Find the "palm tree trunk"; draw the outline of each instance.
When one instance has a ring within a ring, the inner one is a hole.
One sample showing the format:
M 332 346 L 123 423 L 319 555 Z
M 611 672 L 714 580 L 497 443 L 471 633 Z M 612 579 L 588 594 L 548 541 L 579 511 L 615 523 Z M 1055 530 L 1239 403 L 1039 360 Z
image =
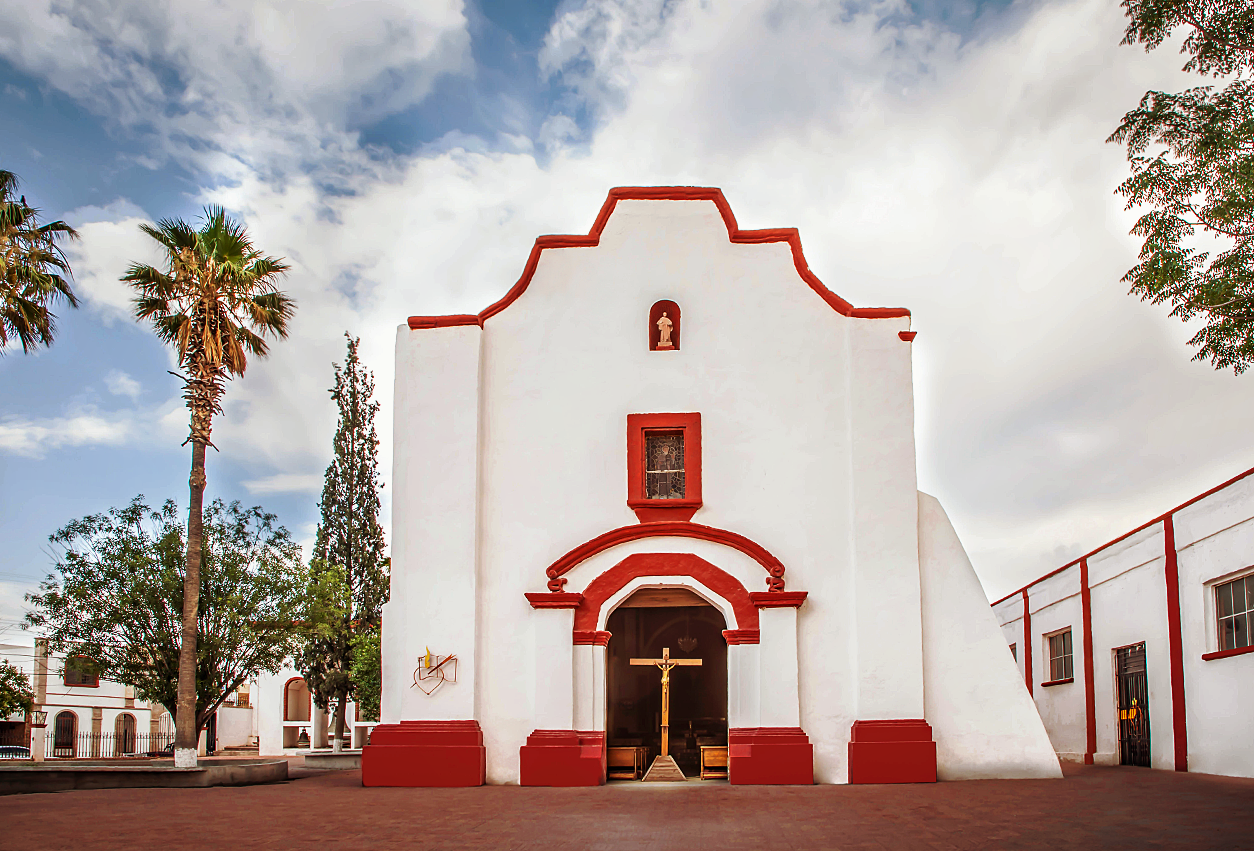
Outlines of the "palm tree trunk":
M 183 602 L 183 617 L 179 664 L 179 672 L 176 719 L 175 767 L 195 768 L 197 763 L 198 731 L 196 706 L 197 702 L 197 623 L 203 543 L 203 497 L 207 479 L 205 472 L 206 445 L 199 441 L 192 441 L 192 464 L 190 478 L 190 504 Z

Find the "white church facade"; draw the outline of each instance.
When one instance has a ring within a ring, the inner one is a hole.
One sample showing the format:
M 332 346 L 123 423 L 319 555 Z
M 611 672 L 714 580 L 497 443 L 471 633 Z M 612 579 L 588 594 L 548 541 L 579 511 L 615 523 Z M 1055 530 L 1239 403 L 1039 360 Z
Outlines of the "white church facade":
M 645 662 L 660 656 L 688 660 L 668 680 L 669 752 L 686 775 L 727 772 L 731 783 L 927 782 L 945 779 L 1060 776 L 1059 762 L 966 554 L 938 501 L 917 491 L 910 316 L 904 308 L 853 308 L 809 271 L 795 229 L 741 231 L 719 189 L 658 187 L 613 189 L 588 235 L 540 237 L 517 283 L 502 300 L 476 315 L 410 318 L 397 334 L 391 601 L 384 606 L 382 720 L 362 753 L 364 785 L 589 785 L 640 772 L 662 749 L 659 670 Z

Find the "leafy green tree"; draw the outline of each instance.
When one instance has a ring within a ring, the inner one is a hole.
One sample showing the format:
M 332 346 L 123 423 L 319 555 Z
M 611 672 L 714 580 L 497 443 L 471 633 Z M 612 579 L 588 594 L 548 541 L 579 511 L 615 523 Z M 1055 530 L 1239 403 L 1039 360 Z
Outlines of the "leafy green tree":
M 359 712 L 359 717 L 366 720 L 379 721 L 382 689 L 381 628 L 376 626 L 359 631 L 354 641 L 352 675 L 355 686 L 355 699 Z
M 192 416 L 188 440 L 192 445 L 189 513 L 183 599 L 178 725 L 176 729 L 176 765 L 195 767 L 197 734 L 192 721 L 196 699 L 196 623 L 204 534 L 202 524 L 206 448 L 211 445 L 212 416 L 221 412 L 220 401 L 227 379 L 244 374 L 249 354 L 264 358 L 269 351 L 264 336 L 286 337 L 295 302 L 275 287 L 289 267 L 280 259 L 263 255 L 252 243 L 245 227 L 228 216 L 221 207 L 207 207 L 199 231 L 180 220 L 162 220 L 155 226 L 144 224 L 140 228 L 164 249 L 166 272 L 145 264 L 132 264 L 122 279 L 136 290 L 134 303 L 136 319 L 152 322 L 159 338 L 175 348 L 185 384 L 184 398 Z
M 140 495 L 126 506 L 73 521 L 49 537 L 61 553 L 54 572 L 26 600 L 33 605 L 26 618 L 28 625 L 45 633 L 53 650 L 91 659 L 100 676 L 135 687 L 137 696 L 173 709 L 176 725 L 184 722 L 179 702 L 186 531 L 173 500 L 152 511 Z M 204 513 L 204 549 L 196 616 L 199 636 L 195 669 L 196 698 L 190 724 L 196 737 L 224 699 L 260 672 L 277 672 L 295 649 L 301 608 L 299 597 L 306 583 L 300 550 L 273 514 L 214 499 Z
M 34 693 L 26 675 L 6 659 L 0 661 L 0 719 L 16 712 L 30 712 L 34 705 Z
M 51 346 L 55 333 L 55 314 L 50 311 L 54 302 L 63 301 L 73 308 L 79 306 L 68 280 L 70 266 L 59 243 L 79 238 L 77 232 L 62 220 L 40 225 L 39 210 L 27 204 L 25 196 L 13 199 L 20 180 L 11 172 L 0 169 L 0 354 L 12 339 L 19 341 L 25 354 L 38 345 Z
M 321 515 L 310 572 L 309 609 L 304 619 L 308 637 L 296 661 L 310 689 L 313 699 L 320 708 L 336 707 L 334 748 L 338 750 L 342 744 L 347 700 L 358 688 L 353 675 L 354 643 L 357 632 L 378 625 L 389 586 L 388 567 L 383 532 L 379 522 L 378 439 L 375 423 L 380 404 L 373 400 L 374 380 L 357 357 L 359 340 L 347 335 L 347 357 L 344 366 L 334 365 L 335 382 L 331 392 L 339 411 L 333 458 L 326 471 L 320 507 Z
M 1147 91 L 1136 110 L 1129 111 L 1107 141 L 1125 145 L 1132 172 L 1116 191 L 1127 199 L 1127 208 L 1150 206 L 1131 231 L 1144 239 L 1138 262 L 1123 278 L 1133 293 L 1154 304 L 1171 303 L 1171 315 L 1184 320 L 1199 318 L 1204 324 L 1189 343 L 1197 348 L 1194 360 L 1209 360 L 1216 369 L 1231 367 L 1238 375 L 1254 362 L 1254 88 L 1248 78 L 1254 67 L 1254 7 L 1246 0 L 1123 0 L 1129 22 L 1122 43 L 1144 45 L 1147 52 L 1157 47 L 1179 26 L 1190 30 L 1181 50 L 1190 56 L 1182 70 L 1215 77 L 1234 77 L 1222 91 L 1206 85 L 1178 93 Z

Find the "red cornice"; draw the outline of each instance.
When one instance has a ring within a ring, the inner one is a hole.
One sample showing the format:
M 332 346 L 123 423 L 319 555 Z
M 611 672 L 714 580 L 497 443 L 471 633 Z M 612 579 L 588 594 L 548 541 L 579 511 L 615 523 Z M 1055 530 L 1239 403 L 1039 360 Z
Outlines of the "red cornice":
M 760 629 L 731 629 L 722 631 L 722 633 L 728 645 L 756 644 L 760 643 Z
M 610 632 L 606 631 L 590 630 L 573 630 L 573 645 L 591 645 L 605 647 L 612 636 Z
M 543 592 L 539 593 L 529 592 L 525 595 L 532 607 L 538 609 L 546 608 L 551 609 L 576 609 L 583 601 L 583 594 L 572 592 Z
M 1254 646 L 1247 646 L 1245 647 L 1237 648 L 1206 653 L 1201 656 L 1202 660 L 1207 661 L 1222 659 L 1254 652 Z
M 560 593 L 566 581 L 563 575 L 587 559 L 614 546 L 650 537 L 683 537 L 699 539 L 732 547 L 757 561 L 767 572 L 766 583 L 773 593 L 784 591 L 784 565 L 762 546 L 744 536 L 729 531 L 685 521 L 659 521 L 621 527 L 607 532 L 576 547 L 561 557 L 546 569 L 550 593 Z
M 773 592 L 750 592 L 750 599 L 757 608 L 799 608 L 805 601 L 808 595 L 807 591 L 775 591 Z
M 789 244 L 798 274 L 827 304 L 842 315 L 857 318 L 897 318 L 911 316 L 906 308 L 856 308 L 827 288 L 811 271 L 804 257 L 798 230 L 794 228 L 782 228 L 745 231 L 740 229 L 721 189 L 713 187 L 681 187 L 618 187 L 611 189 L 588 235 L 545 235 L 536 239 L 521 276 L 502 299 L 482 311 L 477 315 L 409 317 L 409 327 L 413 329 L 473 325 L 483 326 L 486 321 L 509 306 L 528 288 L 538 264 L 541 253 L 544 249 L 598 246 L 601 234 L 619 200 L 707 200 L 713 202 L 719 211 L 727 229 L 730 242 L 740 244 L 785 242 Z

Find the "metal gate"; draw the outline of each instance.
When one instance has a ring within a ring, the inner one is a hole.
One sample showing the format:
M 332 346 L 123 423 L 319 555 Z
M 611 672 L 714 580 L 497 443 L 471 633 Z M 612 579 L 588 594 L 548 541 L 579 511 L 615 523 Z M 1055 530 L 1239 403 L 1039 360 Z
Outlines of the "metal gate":
M 1150 742 L 1149 709 L 1145 643 L 1116 650 L 1116 677 L 1121 764 L 1150 767 Z

